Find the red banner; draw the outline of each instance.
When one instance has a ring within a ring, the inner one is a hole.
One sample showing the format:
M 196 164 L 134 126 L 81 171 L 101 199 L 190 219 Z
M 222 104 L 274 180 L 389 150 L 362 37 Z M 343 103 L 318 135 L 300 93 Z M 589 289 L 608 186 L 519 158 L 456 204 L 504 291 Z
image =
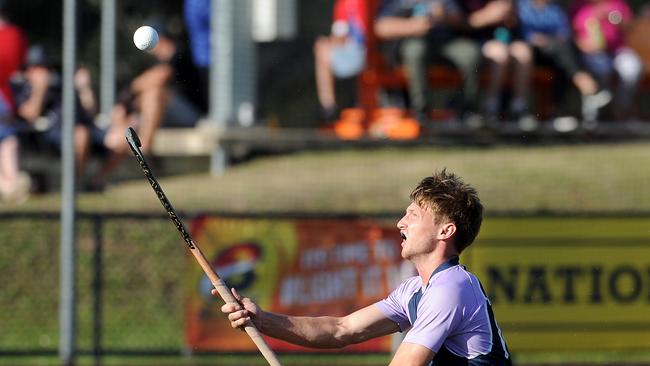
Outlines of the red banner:
M 229 219 L 210 217 L 194 221 L 193 229 L 194 236 L 208 259 L 226 283 L 257 302 L 264 310 L 295 315 L 344 315 L 382 299 L 402 280 L 399 233 L 394 226 L 387 227 L 368 220 L 273 220 Z M 256 351 L 255 347 L 244 332 L 232 329 L 224 315 L 218 310 L 223 301 L 210 296 L 211 284 L 196 264 L 192 264 L 186 316 L 186 333 L 188 345 L 195 351 Z M 390 336 L 350 346 L 347 351 L 390 352 Z M 273 339 L 266 338 L 271 347 L 278 351 L 307 351 L 311 350 Z

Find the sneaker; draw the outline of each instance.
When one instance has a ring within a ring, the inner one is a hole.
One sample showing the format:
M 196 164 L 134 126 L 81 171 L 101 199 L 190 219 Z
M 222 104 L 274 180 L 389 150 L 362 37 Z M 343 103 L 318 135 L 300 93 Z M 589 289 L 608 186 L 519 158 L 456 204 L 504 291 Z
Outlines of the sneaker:
M 565 133 L 573 131 L 578 128 L 579 122 L 576 117 L 570 116 L 561 116 L 554 119 L 552 123 L 553 127 L 555 131 Z
M 592 95 L 587 95 L 582 97 L 582 111 L 583 119 L 589 121 L 593 121 L 597 119 L 599 109 L 603 107 L 609 103 L 613 99 L 610 91 L 606 90 L 602 90 Z
M 464 114 L 462 118 L 462 122 L 467 128 L 472 129 L 478 129 L 483 128 L 486 124 L 486 120 L 484 116 L 478 113 L 469 112 Z
M 529 113 L 526 113 L 518 117 L 517 122 L 518 126 L 520 130 L 528 132 L 533 131 L 537 129 L 539 125 L 539 121 L 534 115 Z
M 32 185 L 32 181 L 30 177 L 27 173 L 21 171 L 18 174 L 17 180 L 15 186 L 9 191 L 2 194 L 1 198 L 3 202 L 14 204 L 21 204 L 25 202 L 29 198 L 31 191 Z

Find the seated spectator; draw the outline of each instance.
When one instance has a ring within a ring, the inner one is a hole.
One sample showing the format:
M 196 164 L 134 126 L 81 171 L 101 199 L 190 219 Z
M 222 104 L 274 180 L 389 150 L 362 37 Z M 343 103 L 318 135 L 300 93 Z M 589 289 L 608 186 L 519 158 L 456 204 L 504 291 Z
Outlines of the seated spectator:
M 194 127 L 202 114 L 197 106 L 200 102 L 193 101 L 191 97 L 199 95 L 193 91 L 199 90 L 197 73 L 192 63 L 190 55 L 173 38 L 163 27 L 157 27 L 159 32 L 159 41 L 155 48 L 150 51 L 155 58 L 155 64 L 136 76 L 120 94 L 111 116 L 112 120 L 106 135 L 105 144 L 112 152 L 103 166 L 93 180 L 93 186 L 99 189 L 105 185 L 110 175 L 127 155 L 129 151 L 124 135 L 125 128 L 132 127 L 137 130 L 142 144 L 142 150 L 145 154 L 150 153 L 156 132 L 160 126 L 173 127 Z
M 482 50 L 483 55 L 490 64 L 490 77 L 483 108 L 489 122 L 493 122 L 497 120 L 501 110 L 503 89 L 509 66 L 512 65 L 513 84 L 512 95 L 509 105 L 509 117 L 520 120 L 533 118 L 529 108 L 529 96 L 530 88 L 529 81 L 533 58 L 531 48 L 520 38 L 516 16 L 515 7 L 511 0 L 494 0 L 486 3 L 484 7 L 474 14 L 474 21 L 482 25 L 485 31 L 491 30 L 492 35 L 484 44 Z
M 24 71 L 15 75 L 12 80 L 12 84 L 17 103 L 18 116 L 29 124 L 35 129 L 42 132 L 46 143 L 60 151 L 62 140 L 62 88 L 60 74 L 56 69 L 47 59 L 42 46 L 36 45 L 29 49 Z M 93 118 L 96 111 L 96 102 L 91 86 L 90 74 L 87 69 L 81 67 L 75 73 L 76 101 L 76 121 L 74 131 L 75 159 L 79 180 L 83 179 L 87 161 L 93 147 L 103 148 L 104 132 L 95 126 Z
M 427 73 L 428 65 L 433 62 L 450 61 L 462 74 L 461 101 L 457 107 L 460 118 L 464 118 L 473 110 L 477 99 L 478 87 L 478 75 L 477 70 L 480 60 L 480 54 L 477 42 L 465 36 L 455 36 L 454 31 L 462 26 L 464 20 L 462 12 L 454 0 L 383 0 L 373 27 L 389 64 L 402 64 L 405 68 L 408 80 L 408 94 L 410 106 L 419 122 L 424 125 L 429 120 L 430 102 Z
M 23 63 L 27 47 L 27 42 L 22 30 L 10 22 L 4 13 L 4 2 L 0 1 L 0 43 L 2 47 L 0 54 L 0 202 L 6 202 L 19 203 L 24 201 L 28 198 L 31 185 L 29 175 L 19 170 L 19 144 L 15 129 L 13 125 L 15 104 L 10 85 L 10 80 L 13 74 L 20 69 Z
M 551 64 L 564 74 L 576 86 L 582 97 L 582 114 L 584 119 L 591 120 L 597 116 L 598 110 L 611 100 L 611 94 L 606 90 L 598 91 L 599 85 L 590 74 L 580 68 L 574 46 L 571 39 L 572 34 L 567 14 L 562 8 L 551 0 L 518 0 L 517 5 L 519 24 L 524 41 L 534 49 L 536 60 L 540 63 Z
M 320 104 L 323 123 L 329 124 L 339 119 L 339 111 L 335 95 L 335 78 L 343 79 L 355 76 L 362 70 L 365 64 L 366 49 L 365 44 L 368 24 L 366 4 L 366 0 L 337 0 L 334 5 L 333 22 L 330 35 L 318 37 L 314 45 L 315 71 L 318 99 Z
M 614 100 L 614 115 L 616 119 L 625 119 L 630 117 L 629 112 L 639 82 L 643 72 L 642 62 L 636 52 L 627 46 L 625 42 L 625 29 L 633 17 L 631 10 L 624 0 L 577 0 L 572 5 L 570 12 L 577 46 L 582 52 L 586 68 L 594 74 L 603 87 L 611 87 L 614 77 L 619 78 Z

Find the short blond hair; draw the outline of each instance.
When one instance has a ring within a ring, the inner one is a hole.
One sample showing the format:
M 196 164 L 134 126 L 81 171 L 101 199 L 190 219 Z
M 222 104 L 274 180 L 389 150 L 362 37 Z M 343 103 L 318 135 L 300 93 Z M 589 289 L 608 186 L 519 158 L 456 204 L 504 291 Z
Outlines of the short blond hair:
M 462 181 L 460 177 L 444 169 L 422 180 L 410 195 L 411 201 L 423 208 L 432 210 L 438 220 L 448 220 L 454 223 L 457 229 L 454 239 L 456 249 L 460 253 L 474 241 L 479 232 L 482 221 L 483 207 L 475 189 Z

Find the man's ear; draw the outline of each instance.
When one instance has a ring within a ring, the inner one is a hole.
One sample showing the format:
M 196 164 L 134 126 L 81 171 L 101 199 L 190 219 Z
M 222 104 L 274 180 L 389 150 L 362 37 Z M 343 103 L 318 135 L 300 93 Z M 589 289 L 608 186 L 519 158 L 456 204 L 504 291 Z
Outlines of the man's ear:
M 447 223 L 443 225 L 442 225 L 439 231 L 439 239 L 445 240 L 451 238 L 455 233 L 457 229 L 454 223 Z

